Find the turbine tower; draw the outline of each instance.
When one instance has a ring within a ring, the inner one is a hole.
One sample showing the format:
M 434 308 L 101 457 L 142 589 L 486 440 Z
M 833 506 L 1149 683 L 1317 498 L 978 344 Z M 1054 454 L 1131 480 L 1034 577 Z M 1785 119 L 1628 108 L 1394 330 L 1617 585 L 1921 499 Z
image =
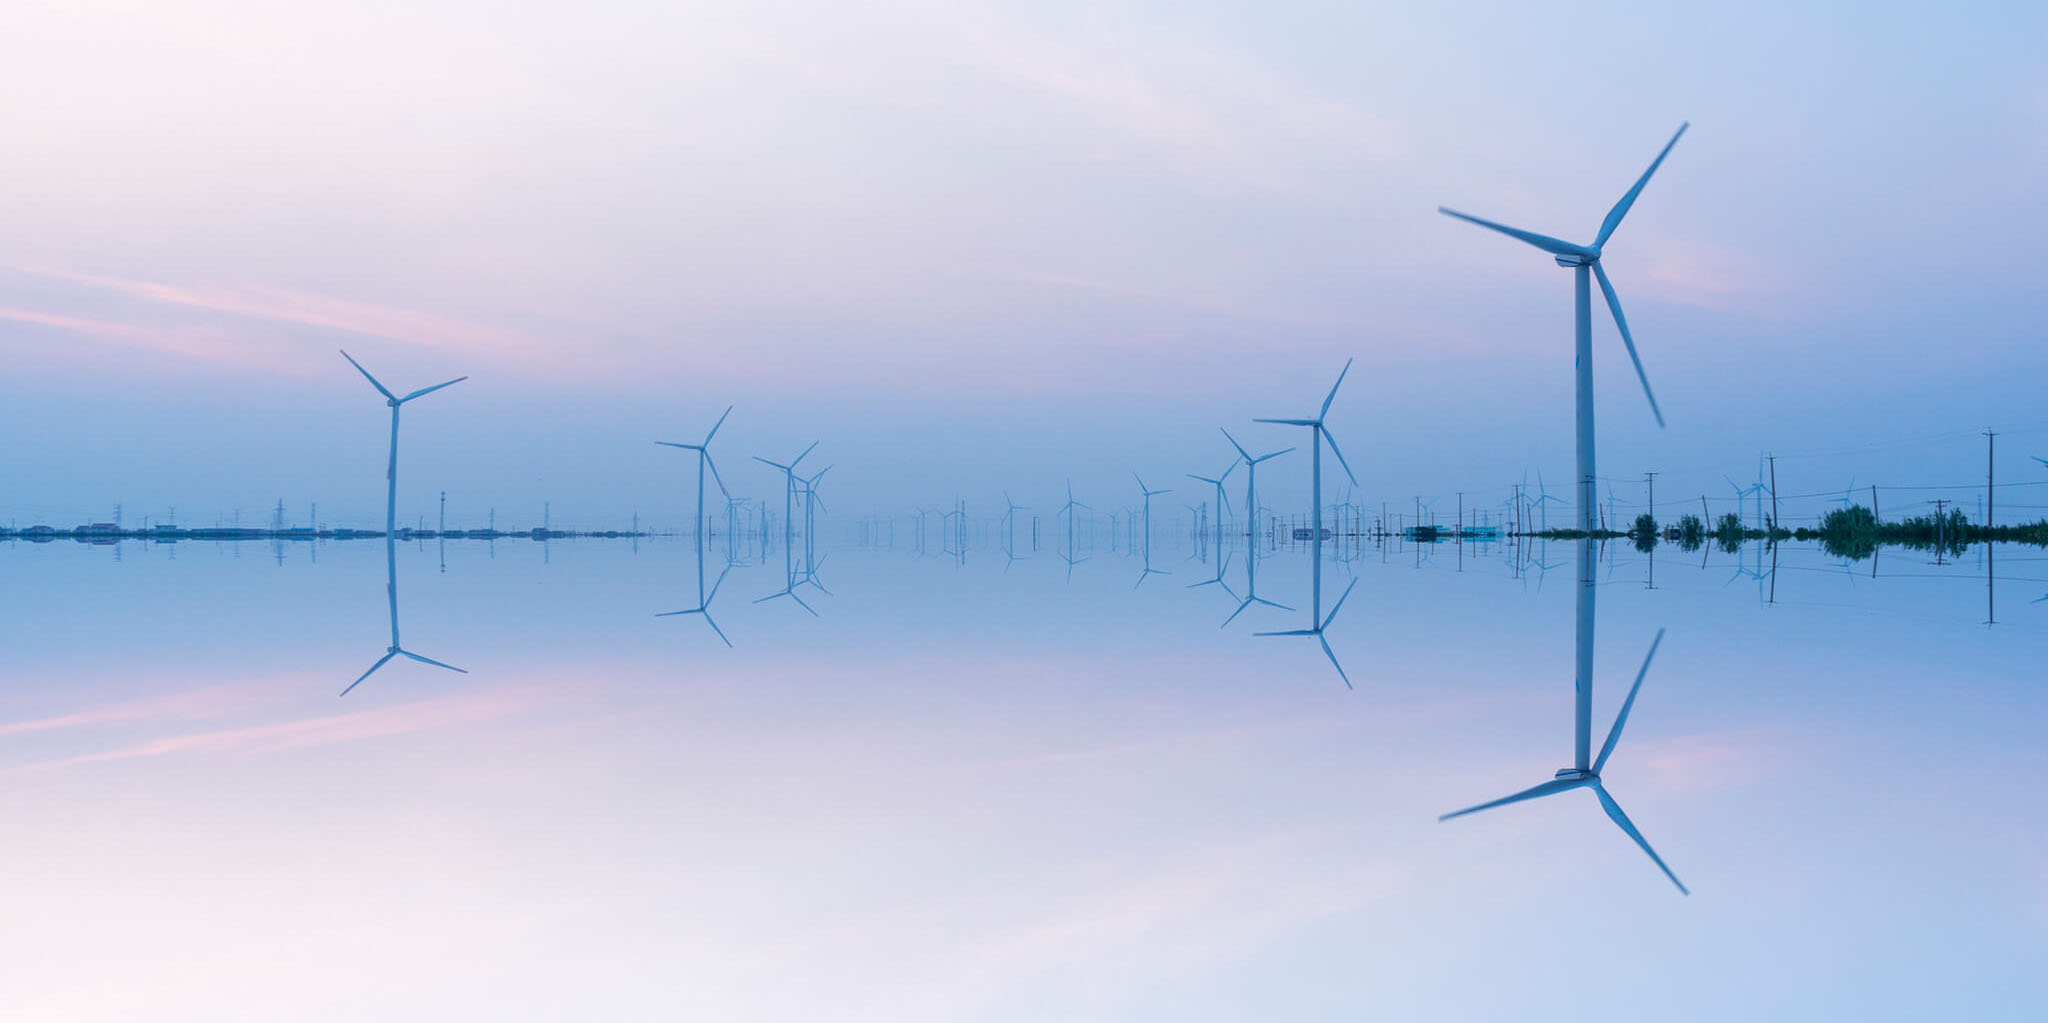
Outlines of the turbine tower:
M 1440 206 L 1439 212 L 1515 238 L 1551 254 L 1558 265 L 1574 270 L 1575 324 L 1577 488 L 1578 530 L 1591 533 L 1596 527 L 1595 460 L 1591 353 L 1591 279 L 1596 277 L 1660 429 L 1665 424 L 1651 389 L 1615 292 L 1601 262 L 1602 250 L 1649 180 L 1688 127 L 1683 123 L 1646 171 L 1609 211 L 1591 244 L 1580 245 L 1490 221 Z

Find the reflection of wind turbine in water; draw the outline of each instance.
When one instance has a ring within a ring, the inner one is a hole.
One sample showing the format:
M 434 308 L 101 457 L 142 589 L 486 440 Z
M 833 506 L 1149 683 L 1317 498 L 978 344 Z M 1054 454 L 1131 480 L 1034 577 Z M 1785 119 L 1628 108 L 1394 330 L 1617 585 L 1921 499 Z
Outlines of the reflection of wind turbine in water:
M 1601 264 L 1603 248 L 1649 180 L 1689 125 L 1682 124 L 1654 161 L 1606 215 L 1594 240 L 1588 245 L 1575 244 L 1439 207 L 1442 213 L 1515 238 L 1551 254 L 1558 265 L 1574 270 L 1575 320 L 1576 411 L 1578 529 L 1590 532 L 1595 528 L 1596 494 L 1593 489 L 1596 478 L 1593 413 L 1590 277 L 1596 277 L 1659 427 L 1665 425 L 1634 345 L 1615 292 Z
M 1441 821 L 1512 803 L 1537 798 L 1579 788 L 1591 788 L 1608 816 L 1652 859 L 1682 893 L 1690 894 L 1604 788 L 1602 772 L 1619 739 L 1664 632 L 1658 632 L 1596 758 L 1590 757 L 1591 705 L 1595 601 L 1594 578 L 1594 540 L 1580 540 L 1576 638 L 1574 766 L 1556 772 L 1554 779 L 1514 794 L 1440 816 Z
M 1312 616 L 1310 628 L 1293 630 L 1254 633 L 1258 636 L 1313 636 L 1318 639 L 1326 655 L 1337 670 L 1348 689 L 1353 688 L 1346 673 L 1336 657 L 1325 636 L 1325 629 L 1335 617 L 1357 582 L 1355 578 L 1347 587 L 1328 615 L 1319 621 Z M 1320 540 L 1318 540 L 1316 557 L 1320 557 Z
M 707 594 L 704 588 L 702 565 L 702 550 L 698 554 L 698 606 L 689 609 L 662 613 L 658 613 L 656 617 L 678 616 L 696 614 L 702 616 L 705 621 L 729 648 L 733 645 L 709 613 L 709 606 L 714 599 L 719 588 L 731 570 L 731 564 L 724 566 Z
M 411 392 L 403 397 L 398 397 L 385 387 L 343 350 L 344 357 L 384 396 L 391 411 L 390 453 L 387 474 L 387 517 L 385 534 L 387 562 L 387 592 L 390 622 L 390 642 L 386 653 L 340 694 L 345 695 L 396 656 L 403 656 L 412 660 L 461 673 L 466 671 L 403 649 L 400 636 L 395 564 L 395 518 L 396 474 L 398 463 L 398 436 L 401 406 L 405 403 L 467 379 L 466 376 Z
M 1172 574 L 1150 567 L 1152 529 L 1150 523 L 1150 498 L 1172 492 L 1166 489 L 1157 490 L 1149 489 L 1142 479 L 1134 472 L 1134 478 L 1137 482 L 1143 495 L 1142 528 L 1142 547 L 1143 569 L 1134 589 L 1152 574 Z

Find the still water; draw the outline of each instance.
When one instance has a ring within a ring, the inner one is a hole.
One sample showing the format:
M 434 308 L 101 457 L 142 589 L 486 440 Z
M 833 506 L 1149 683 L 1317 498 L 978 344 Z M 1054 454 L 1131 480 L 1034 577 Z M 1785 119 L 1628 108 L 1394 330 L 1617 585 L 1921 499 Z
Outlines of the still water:
M 1576 546 L 1373 545 L 1324 555 L 1320 601 L 1303 548 L 1264 550 L 1250 605 L 1241 540 L 1217 574 L 1216 550 L 1160 535 L 1149 560 L 1098 543 L 1070 567 L 1055 544 L 1013 561 L 989 542 L 957 554 L 847 542 L 815 544 L 816 575 L 790 589 L 782 550 L 707 554 L 711 616 L 669 613 L 701 606 L 694 544 L 687 540 L 400 544 L 395 550 L 403 649 L 465 673 L 398 656 L 338 696 L 392 646 L 383 544 L 7 545 L 0 731 L 1 1019 L 1311 1020 L 1424 1019 L 2038 1018 L 2048 1002 L 2048 756 L 2042 746 L 2048 567 L 2037 550 L 2000 549 L 1994 611 L 1979 548 L 1952 560 L 1888 548 L 1873 567 L 1789 543 L 1774 553 L 1596 547 L 1583 573 Z M 1591 641 L 1590 744 L 1596 756 L 1658 630 L 1667 630 L 1603 774 L 1605 787 L 1692 894 L 1684 896 L 1582 790 L 1439 822 L 1439 815 L 1548 781 L 1576 758 L 1575 666 L 1582 624 Z M 1582 573 L 1597 597 L 1597 625 L 1581 612 Z

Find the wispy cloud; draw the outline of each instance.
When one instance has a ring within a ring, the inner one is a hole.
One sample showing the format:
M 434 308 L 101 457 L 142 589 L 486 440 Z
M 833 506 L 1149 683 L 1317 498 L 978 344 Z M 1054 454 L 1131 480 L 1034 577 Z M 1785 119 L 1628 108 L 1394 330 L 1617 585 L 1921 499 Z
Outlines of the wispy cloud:
M 298 290 L 259 285 L 223 286 L 177 284 L 84 273 L 60 268 L 11 266 L 13 272 L 182 309 L 372 337 L 455 354 L 486 354 L 499 361 L 531 361 L 546 354 L 551 343 L 527 332 L 439 313 Z M 256 344 L 245 332 L 216 327 L 195 333 L 191 328 L 139 322 L 117 322 L 11 307 L 6 317 L 199 358 L 243 360 L 250 353 L 280 346 L 275 339 Z
M 48 771 L 86 765 L 176 755 L 252 756 L 415 733 L 505 717 L 536 708 L 547 702 L 539 689 L 524 689 L 460 694 L 371 709 L 174 735 L 98 751 L 22 764 L 9 768 L 9 774 Z M 89 712 L 71 717 L 71 723 L 115 719 L 125 715 Z

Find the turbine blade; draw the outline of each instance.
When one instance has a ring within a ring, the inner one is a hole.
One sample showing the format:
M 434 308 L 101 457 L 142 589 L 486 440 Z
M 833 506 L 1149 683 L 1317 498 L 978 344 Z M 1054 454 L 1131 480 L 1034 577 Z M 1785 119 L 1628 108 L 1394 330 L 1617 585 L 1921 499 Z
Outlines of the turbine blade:
M 808 447 L 795 459 L 790 464 L 788 468 L 793 471 L 794 467 L 802 461 L 820 442 L 815 441 Z
M 1650 665 L 1665 633 L 1661 627 L 1649 649 L 1628 695 L 1592 768 L 1594 774 L 1599 774 L 1617 743 Z
M 1595 248 L 1603 246 L 1621 222 L 1647 183 L 1679 139 L 1689 127 L 1689 121 L 1682 124 L 1645 172 L 1614 206 L 1605 219 L 1593 244 Z
M 403 403 L 466 380 L 468 376 L 464 376 L 412 392 L 398 400 Z
M 372 674 L 383 666 L 395 656 L 395 652 L 389 652 L 380 658 L 367 670 L 338 695 L 345 696 L 364 681 Z
M 715 621 L 705 612 L 704 619 L 710 626 L 722 641 L 731 649 L 732 644 L 722 631 Z
M 1629 819 L 1617 802 L 1608 794 L 1602 785 L 1596 782 L 1591 786 L 1608 815 L 1653 861 L 1683 894 L 1689 895 L 1689 891 L 1651 846 Z
M 1318 420 L 1302 419 L 1254 418 L 1253 423 L 1305 426 L 1313 426 L 1317 424 Z
M 732 406 L 729 406 L 721 415 L 707 435 L 703 443 L 707 447 L 732 410 Z
M 1348 597 L 1357 584 L 1357 580 L 1353 579 L 1319 627 L 1318 632 L 1327 627 L 1330 622 L 1334 619 Z
M 699 448 L 701 455 L 715 482 L 724 496 L 730 497 L 729 491 L 723 483 L 714 462 L 709 455 L 708 450 L 704 448 Z
M 1327 428 L 1323 428 L 1321 432 L 1324 440 L 1328 442 L 1339 462 L 1354 486 L 1359 485 L 1355 475 L 1350 469 L 1335 440 L 1333 435 Z
M 1338 672 L 1347 689 L 1355 691 L 1355 687 L 1350 682 L 1347 674 L 1342 667 L 1327 640 L 1319 631 L 1317 637 L 1326 655 Z
M 1227 428 L 1218 427 L 1226 438 L 1239 453 L 1242 458 L 1247 461 L 1252 461 L 1251 457 L 1245 449 L 1228 433 Z
M 1595 262 L 1592 267 L 1636 371 L 1655 418 L 1661 429 L 1665 423 L 1640 360 L 1615 292 L 1601 264 Z
M 790 470 L 790 467 L 777 463 L 771 461 L 760 456 L 751 456 L 755 460 L 787 472 Z
M 657 445 L 663 446 L 667 446 L 684 449 L 697 450 L 697 446 L 690 445 L 681 443 L 656 441 Z
M 407 651 L 400 649 L 398 653 L 413 660 L 460 673 L 467 674 L 466 670 Z
M 395 395 L 386 388 L 343 349 L 340 353 L 381 393 L 388 399 L 397 400 Z
M 1347 361 L 1338 378 L 1322 405 L 1319 418 L 1326 417 L 1329 409 L 1340 386 L 1354 360 L 1347 357 Z
M 1254 464 L 1275 458 L 1285 454 L 1297 450 L 1293 447 L 1289 447 L 1260 457 L 1260 458 L 1251 460 Z
M 1264 637 L 1269 636 L 1309 636 L 1316 635 L 1315 630 L 1305 629 L 1294 630 L 1255 632 L 1254 636 Z
M 1566 255 L 1590 258 L 1597 254 L 1584 247 L 1547 236 L 1526 231 L 1466 214 L 1440 205 L 1439 212 L 1512 237 L 1555 255 Z
M 1439 822 L 1508 804 L 1563 792 L 1587 784 L 1583 779 L 1574 778 L 1549 781 L 1505 797 L 1439 816 Z

